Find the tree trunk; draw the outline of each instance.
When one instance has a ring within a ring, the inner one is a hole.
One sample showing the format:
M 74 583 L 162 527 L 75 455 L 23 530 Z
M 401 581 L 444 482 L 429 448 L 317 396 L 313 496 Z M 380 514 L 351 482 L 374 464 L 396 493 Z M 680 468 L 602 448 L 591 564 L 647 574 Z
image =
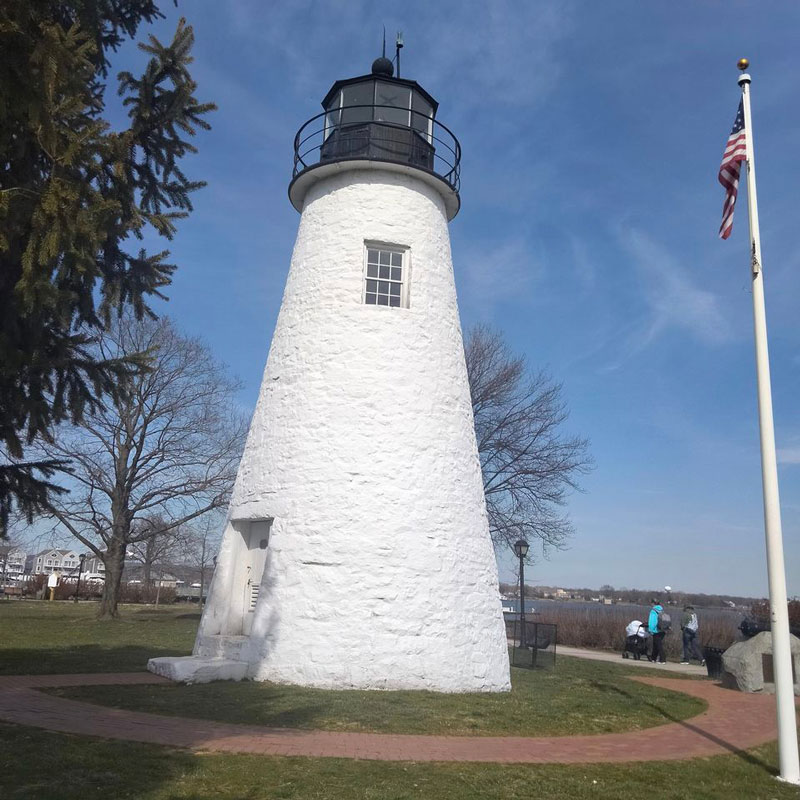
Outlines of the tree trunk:
M 113 619 L 118 617 L 118 601 L 124 564 L 125 547 L 114 547 L 107 550 L 102 558 L 105 566 L 105 579 L 98 617 L 102 619 Z
M 163 581 L 163 569 L 160 573 L 160 576 L 158 582 L 155 599 L 155 606 L 158 607 L 160 598 L 161 585 Z
M 202 610 L 204 603 L 203 599 L 205 579 L 205 565 L 206 543 L 206 538 L 204 535 L 202 542 L 200 565 L 200 585 L 199 608 Z

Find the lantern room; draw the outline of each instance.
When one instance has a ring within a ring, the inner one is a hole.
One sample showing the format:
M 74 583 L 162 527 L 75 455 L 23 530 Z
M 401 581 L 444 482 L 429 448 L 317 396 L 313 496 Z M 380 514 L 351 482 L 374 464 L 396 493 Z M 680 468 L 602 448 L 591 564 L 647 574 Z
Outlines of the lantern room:
M 289 192 L 293 205 L 300 212 L 308 186 L 336 166 L 337 171 L 345 166 L 364 168 L 371 164 L 396 171 L 421 171 L 443 194 L 449 220 L 454 217 L 459 208 L 460 144 L 448 128 L 436 120 L 438 102 L 415 81 L 394 77 L 394 66 L 388 58 L 380 57 L 374 61 L 370 74 L 335 82 L 321 103 L 324 111 L 304 124 L 295 136 L 294 170 Z

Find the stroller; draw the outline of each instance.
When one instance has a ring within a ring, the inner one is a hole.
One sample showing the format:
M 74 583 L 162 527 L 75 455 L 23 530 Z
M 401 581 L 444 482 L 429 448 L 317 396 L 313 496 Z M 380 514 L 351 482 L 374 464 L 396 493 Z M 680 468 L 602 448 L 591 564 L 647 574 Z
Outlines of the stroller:
M 626 634 L 625 647 L 621 656 L 625 659 L 632 657 L 636 660 L 640 660 L 642 655 L 647 656 L 649 633 L 646 626 L 639 620 L 632 620 L 626 627 Z

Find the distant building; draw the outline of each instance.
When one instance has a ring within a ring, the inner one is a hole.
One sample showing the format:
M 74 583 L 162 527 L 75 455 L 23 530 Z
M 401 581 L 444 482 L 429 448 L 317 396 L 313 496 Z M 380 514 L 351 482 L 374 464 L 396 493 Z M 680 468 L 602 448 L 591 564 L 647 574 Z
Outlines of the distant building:
M 23 550 L 17 547 L 10 545 L 0 546 L 0 579 L 9 580 L 19 580 L 24 574 L 27 557 L 27 553 Z
M 105 565 L 101 557 L 88 552 L 83 567 L 83 577 L 87 580 L 105 580 Z
M 49 574 L 53 572 L 60 572 L 62 573 L 76 571 L 76 575 L 79 564 L 79 554 L 72 550 L 55 548 L 42 551 L 34 556 L 32 574 Z

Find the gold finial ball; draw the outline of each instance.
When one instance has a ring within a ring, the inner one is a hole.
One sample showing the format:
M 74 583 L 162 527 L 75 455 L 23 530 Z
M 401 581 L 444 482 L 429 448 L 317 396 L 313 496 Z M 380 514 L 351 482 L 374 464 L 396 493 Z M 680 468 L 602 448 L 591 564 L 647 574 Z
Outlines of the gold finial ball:
M 742 71 L 746 70 L 749 66 L 750 62 L 747 58 L 740 58 L 737 63 L 737 67 Z

